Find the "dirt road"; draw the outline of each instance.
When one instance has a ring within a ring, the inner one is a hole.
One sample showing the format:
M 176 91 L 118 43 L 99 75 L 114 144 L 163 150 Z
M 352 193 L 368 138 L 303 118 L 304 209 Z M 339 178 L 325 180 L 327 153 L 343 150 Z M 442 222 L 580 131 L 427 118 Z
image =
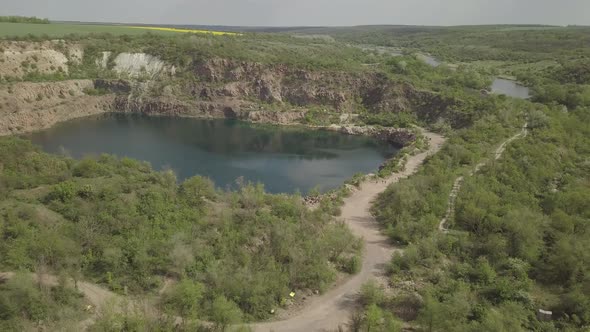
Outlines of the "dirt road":
M 92 283 L 84 282 L 81 281 L 77 283 L 78 289 L 94 307 L 98 308 L 102 307 L 109 302 L 118 300 L 119 296 L 112 292 L 102 287 Z M 41 283 L 48 286 L 58 286 L 58 278 L 55 276 L 46 274 L 42 276 Z M 10 279 L 16 274 L 12 272 L 6 272 L 4 273 L 0 273 L 0 279 Z M 38 280 L 39 276 L 36 274 L 30 274 L 34 280 Z M 71 280 L 69 282 L 73 283 Z
M 369 211 L 372 201 L 390 185 L 416 172 L 427 156 L 436 153 L 441 147 L 445 140 L 442 136 L 430 133 L 424 133 L 430 140 L 430 146 L 429 150 L 409 158 L 404 171 L 395 174 L 386 180 L 370 181 L 364 182 L 358 190 L 345 200 L 342 209 L 342 217 L 355 235 L 364 238 L 365 248 L 363 255 L 363 264 L 360 272 L 342 284 L 320 296 L 314 298 L 296 315 L 286 320 L 281 321 L 251 324 L 253 330 L 259 332 L 277 331 L 275 332 L 336 330 L 339 325 L 344 326 L 349 319 L 351 311 L 355 304 L 355 299 L 362 285 L 367 281 L 382 274 L 384 265 L 389 262 L 395 249 L 381 232 L 377 223 Z

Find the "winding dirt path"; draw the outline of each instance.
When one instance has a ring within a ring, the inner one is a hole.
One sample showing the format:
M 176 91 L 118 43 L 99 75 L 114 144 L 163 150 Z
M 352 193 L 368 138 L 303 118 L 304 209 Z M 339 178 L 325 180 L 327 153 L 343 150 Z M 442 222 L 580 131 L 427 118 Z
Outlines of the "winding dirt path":
M 458 194 L 461 189 L 464 180 L 464 176 L 461 176 L 456 179 L 454 183 L 450 194 L 448 198 L 448 207 L 445 216 L 441 220 L 439 224 L 439 231 L 444 232 L 444 233 L 448 232 L 447 223 L 450 218 L 454 215 L 456 199 Z M 520 132 L 505 141 L 495 150 L 494 155 L 494 160 L 499 160 L 505 151 L 507 146 L 512 142 L 517 139 L 526 137 L 528 133 L 528 122 L 525 122 Z M 484 166 L 490 161 L 486 160 L 477 164 L 473 170 L 469 174 L 469 176 L 472 176 L 480 170 Z
M 394 248 L 389 242 L 388 238 L 381 233 L 379 226 L 369 211 L 372 201 L 389 186 L 415 173 L 427 157 L 439 151 L 445 140 L 442 136 L 432 133 L 423 133 L 430 141 L 430 146 L 428 150 L 419 154 L 409 157 L 404 170 L 391 176 L 385 180 L 369 180 L 362 183 L 361 187 L 345 200 L 342 209 L 342 217 L 355 235 L 364 238 L 363 263 L 360 272 L 324 294 L 311 299 L 302 310 L 285 320 L 270 322 L 257 323 L 249 325 L 254 331 L 261 332 L 273 331 L 278 332 L 303 331 L 310 332 L 315 331 L 334 330 L 348 322 L 352 310 L 355 306 L 355 301 L 362 285 L 369 280 L 384 275 L 384 267 L 390 260 L 394 251 L 399 249 Z M 85 282 L 78 282 L 78 288 L 98 312 L 108 304 L 121 305 L 125 298 L 95 284 Z M 57 277 L 47 275 L 43 277 L 42 283 L 49 285 L 57 285 Z M 15 273 L 0 273 L 0 278 L 11 278 Z M 82 328 L 89 326 L 93 317 L 81 323 Z
M 362 184 L 360 189 L 344 200 L 344 204 L 342 208 L 342 217 L 355 235 L 363 238 L 365 245 L 363 256 L 363 264 L 360 272 L 346 281 L 322 295 L 311 299 L 301 311 L 289 319 L 280 321 L 259 323 L 250 325 L 256 332 L 275 332 L 335 330 L 340 326 L 344 326 L 349 319 L 351 311 L 354 307 L 357 294 L 364 283 L 373 278 L 383 275 L 385 266 L 390 260 L 395 249 L 389 242 L 388 238 L 381 233 L 378 224 L 369 211 L 372 201 L 390 185 L 415 173 L 426 157 L 435 153 L 442 147 L 444 140 L 442 136 L 431 133 L 423 133 L 430 141 L 430 148 L 425 152 L 409 157 L 404 171 L 394 174 L 386 180 L 367 181 Z
M 79 291 L 83 294 L 90 304 L 96 308 L 100 308 L 113 301 L 120 300 L 120 296 L 98 285 L 92 283 L 79 281 L 77 284 Z M 59 284 L 57 276 L 45 274 L 42 277 L 41 284 L 48 286 L 56 286 Z M 15 273 L 11 272 L 0 273 L 0 279 L 9 279 L 14 277 Z M 39 276 L 36 274 L 30 274 L 35 281 L 39 281 Z M 69 282 L 74 283 L 70 279 Z

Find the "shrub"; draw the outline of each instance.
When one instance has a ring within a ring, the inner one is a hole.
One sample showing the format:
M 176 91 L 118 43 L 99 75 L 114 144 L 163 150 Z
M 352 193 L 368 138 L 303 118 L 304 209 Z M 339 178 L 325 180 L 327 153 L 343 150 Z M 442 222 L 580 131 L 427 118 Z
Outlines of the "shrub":
M 384 303 L 385 297 L 383 290 L 377 283 L 375 280 L 371 280 L 361 285 L 360 297 L 361 303 L 365 306 L 374 305 L 372 304 L 380 305 Z
M 76 192 L 76 184 L 70 181 L 66 181 L 58 184 L 54 186 L 53 191 L 49 195 L 49 200 L 58 200 L 64 203 L 70 200 L 75 196 Z
M 339 264 L 341 269 L 345 272 L 351 274 L 355 274 L 359 272 L 362 266 L 362 262 L 360 257 L 356 255 L 349 257 L 340 257 L 339 260 Z

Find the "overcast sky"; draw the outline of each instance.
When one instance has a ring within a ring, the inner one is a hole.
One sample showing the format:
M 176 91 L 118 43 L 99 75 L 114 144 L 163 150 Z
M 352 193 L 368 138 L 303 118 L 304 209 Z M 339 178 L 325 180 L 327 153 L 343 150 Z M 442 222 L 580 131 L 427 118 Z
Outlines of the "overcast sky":
M 133 23 L 271 26 L 316 25 L 326 26 L 376 24 L 440 25 L 489 24 L 506 24 L 510 23 L 566 25 L 570 24 L 590 25 L 590 0 L 98 0 L 0 0 L 0 15 L 23 15 L 45 17 L 54 20 L 68 20 Z

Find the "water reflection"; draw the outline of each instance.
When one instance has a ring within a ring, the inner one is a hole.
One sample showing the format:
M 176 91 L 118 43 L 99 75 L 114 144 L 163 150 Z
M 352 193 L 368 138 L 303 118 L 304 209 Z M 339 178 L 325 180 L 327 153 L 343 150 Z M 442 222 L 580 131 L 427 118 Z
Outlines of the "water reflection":
M 424 54 L 419 54 L 418 57 L 423 61 L 429 65 L 433 67 L 438 67 L 441 63 L 439 60 L 434 57 L 430 55 Z
M 500 78 L 496 78 L 493 83 L 491 89 L 492 93 L 499 94 L 503 94 L 515 98 L 526 99 L 530 97 L 529 88 L 521 85 L 514 81 Z
M 176 171 L 180 180 L 197 174 L 210 177 L 221 187 L 234 184 L 236 178 L 243 176 L 246 180 L 264 183 L 269 192 L 292 192 L 298 189 L 305 192 L 317 185 L 323 190 L 334 188 L 355 173 L 374 171 L 384 159 L 396 153 L 395 149 L 371 138 L 350 136 L 332 132 L 308 130 L 298 128 L 255 125 L 230 120 L 209 120 L 163 117 L 150 117 L 135 115 L 111 114 L 70 121 L 31 135 L 33 142 L 40 145 L 47 151 L 57 153 L 64 147 L 74 158 L 107 153 L 149 161 L 157 170 L 167 166 Z

